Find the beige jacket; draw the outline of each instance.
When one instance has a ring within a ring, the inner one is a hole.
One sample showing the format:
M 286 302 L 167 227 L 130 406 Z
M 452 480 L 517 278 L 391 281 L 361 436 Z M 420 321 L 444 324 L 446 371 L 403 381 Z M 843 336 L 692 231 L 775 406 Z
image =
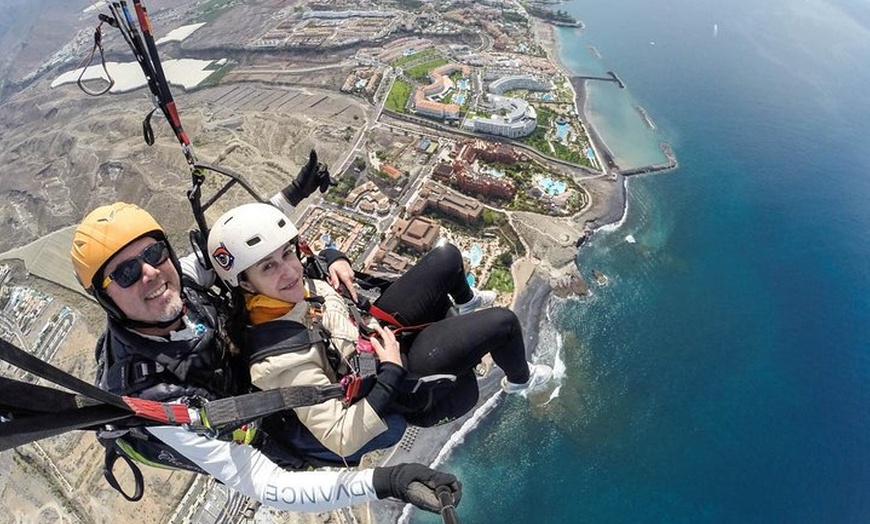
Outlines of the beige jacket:
M 299 419 L 326 448 L 340 456 L 352 455 L 368 442 L 387 429 L 386 425 L 364 398 L 345 408 L 340 400 L 334 399 L 312 406 L 293 409 Z M 270 357 L 253 365 L 250 370 L 253 384 L 262 390 L 299 385 L 327 385 L 336 383 L 338 379 L 329 364 L 322 344 L 316 344 L 306 351 L 297 351 Z M 313 279 L 314 287 L 313 294 L 324 297 L 323 325 L 330 331 L 332 342 L 345 358 L 352 354 L 356 347 L 358 331 L 351 321 L 345 300 L 326 282 Z M 287 318 L 298 308 L 308 308 L 307 302 L 295 305 L 295 310 L 280 318 Z

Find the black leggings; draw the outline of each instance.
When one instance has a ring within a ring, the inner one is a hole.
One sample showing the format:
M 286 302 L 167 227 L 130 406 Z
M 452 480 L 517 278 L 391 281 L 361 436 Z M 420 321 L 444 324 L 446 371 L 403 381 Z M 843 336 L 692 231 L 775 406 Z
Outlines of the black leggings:
M 473 407 L 479 395 L 472 370 L 486 353 L 490 353 L 494 361 L 504 372 L 510 382 L 523 383 L 529 379 L 529 369 L 526 362 L 524 342 L 519 320 L 513 312 L 505 308 L 497 307 L 478 310 L 465 315 L 445 317 L 451 305 L 448 295 L 453 297 L 456 303 L 465 303 L 474 296 L 467 282 L 460 252 L 454 245 L 446 244 L 434 249 L 388 288 L 374 304 L 406 325 L 430 324 L 418 332 L 411 342 L 402 344 L 403 359 L 410 376 L 421 376 L 446 373 L 458 376 L 457 386 L 441 395 L 433 409 L 443 402 L 437 413 L 429 413 L 424 419 L 434 422 L 442 422 L 462 415 Z M 449 398 L 453 392 L 463 398 Z M 414 417 L 408 417 L 409 421 L 416 424 Z

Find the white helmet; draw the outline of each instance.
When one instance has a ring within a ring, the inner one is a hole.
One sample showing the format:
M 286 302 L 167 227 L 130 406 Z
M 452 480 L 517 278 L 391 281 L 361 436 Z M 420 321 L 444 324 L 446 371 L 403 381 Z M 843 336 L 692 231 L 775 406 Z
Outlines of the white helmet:
M 223 214 L 215 223 L 209 234 L 208 241 L 209 257 L 218 276 L 230 286 L 235 287 L 239 285 L 238 275 L 266 256 L 298 236 L 298 229 L 284 213 L 272 205 L 261 203 L 252 203 L 237 207 Z

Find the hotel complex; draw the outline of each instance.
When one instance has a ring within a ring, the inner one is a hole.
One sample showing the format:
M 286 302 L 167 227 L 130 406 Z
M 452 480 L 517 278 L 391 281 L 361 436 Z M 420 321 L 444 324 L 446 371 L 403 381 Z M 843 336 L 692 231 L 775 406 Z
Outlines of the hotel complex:
M 537 115 L 533 106 L 521 99 L 504 97 L 497 95 L 487 94 L 484 108 L 493 115 L 489 117 L 481 117 L 477 116 L 467 119 L 464 124 L 465 128 L 476 132 L 485 133 L 513 138 L 518 138 L 530 134 L 535 130 L 537 123 Z

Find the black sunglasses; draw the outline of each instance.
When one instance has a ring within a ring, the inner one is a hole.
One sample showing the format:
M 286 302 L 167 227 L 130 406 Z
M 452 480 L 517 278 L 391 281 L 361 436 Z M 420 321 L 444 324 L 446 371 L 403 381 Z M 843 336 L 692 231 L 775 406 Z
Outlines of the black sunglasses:
M 142 275 L 142 270 L 143 262 L 155 267 L 164 263 L 169 257 L 169 252 L 168 245 L 163 241 L 158 241 L 145 249 L 138 255 L 122 262 L 109 274 L 104 277 L 102 284 L 103 289 L 106 289 L 113 280 L 116 283 L 122 288 L 127 288 L 138 282 Z

